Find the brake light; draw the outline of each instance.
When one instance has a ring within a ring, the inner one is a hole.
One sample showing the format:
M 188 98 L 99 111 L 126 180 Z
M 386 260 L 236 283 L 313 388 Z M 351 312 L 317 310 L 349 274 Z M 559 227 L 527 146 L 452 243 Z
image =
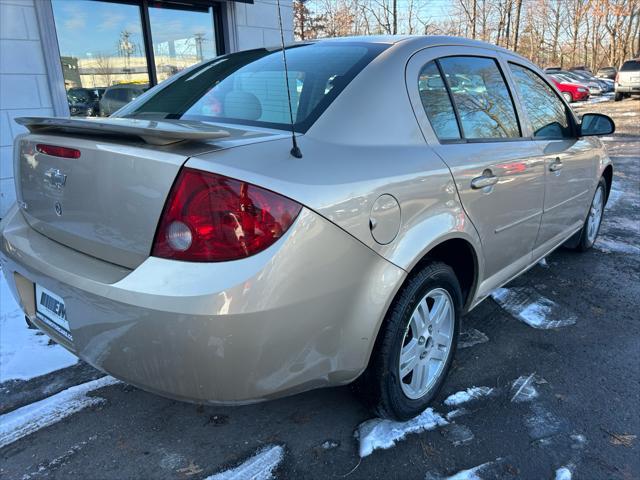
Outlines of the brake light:
M 47 155 L 65 158 L 70 158 L 75 159 L 80 158 L 81 154 L 80 150 L 65 147 L 45 144 L 37 144 L 35 149 L 39 152 Z
M 248 257 L 266 249 L 278 240 L 289 228 L 301 210 L 301 205 L 283 196 L 248 183 L 211 173 L 188 168 L 184 168 L 180 173 L 168 197 L 159 225 L 152 250 L 152 256 L 172 259 L 199 262 L 220 262 Z

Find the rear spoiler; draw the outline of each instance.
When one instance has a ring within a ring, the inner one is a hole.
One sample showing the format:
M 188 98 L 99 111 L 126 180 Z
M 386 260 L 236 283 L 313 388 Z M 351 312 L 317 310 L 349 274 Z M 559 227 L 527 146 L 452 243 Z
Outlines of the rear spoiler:
M 228 137 L 230 133 L 207 123 L 196 121 L 192 122 L 179 120 L 154 120 L 112 117 L 96 119 L 84 119 L 45 117 L 20 117 L 15 119 L 16 123 L 24 126 L 32 133 L 64 132 L 62 133 L 112 135 L 135 137 L 141 139 L 150 145 L 167 145 L 187 140 L 204 141 Z

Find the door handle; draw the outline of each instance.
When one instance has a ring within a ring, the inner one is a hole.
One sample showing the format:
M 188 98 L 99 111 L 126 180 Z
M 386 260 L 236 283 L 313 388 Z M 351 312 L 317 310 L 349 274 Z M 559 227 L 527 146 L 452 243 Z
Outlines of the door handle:
M 561 170 L 563 166 L 563 164 L 558 156 L 556 158 L 553 163 L 550 164 L 549 169 L 550 171 L 555 172 Z
M 495 185 L 498 182 L 499 178 L 493 174 L 491 170 L 487 168 L 482 175 L 471 180 L 471 188 L 475 190 L 481 189 Z

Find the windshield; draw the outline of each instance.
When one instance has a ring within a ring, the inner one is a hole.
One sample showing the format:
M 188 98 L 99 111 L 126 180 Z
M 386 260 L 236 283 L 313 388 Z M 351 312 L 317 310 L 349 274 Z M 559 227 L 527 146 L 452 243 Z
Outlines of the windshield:
M 640 71 L 640 61 L 636 60 L 629 60 L 631 61 L 626 61 L 622 66 L 620 70 L 621 71 L 623 72 L 628 71 Z
M 123 109 L 118 116 L 166 119 L 200 120 L 243 124 L 285 129 L 291 128 L 288 98 L 281 50 L 258 49 L 223 56 L 204 63 L 186 72 L 143 102 L 130 105 Z M 305 132 L 355 76 L 388 45 L 350 42 L 332 44 L 320 43 L 299 45 L 287 48 L 288 80 L 295 131 Z

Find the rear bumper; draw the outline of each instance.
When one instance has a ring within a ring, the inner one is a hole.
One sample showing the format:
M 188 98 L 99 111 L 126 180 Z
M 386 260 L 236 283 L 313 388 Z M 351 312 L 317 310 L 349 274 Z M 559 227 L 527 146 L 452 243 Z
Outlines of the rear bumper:
M 0 259 L 4 275 L 26 313 L 38 327 L 88 363 L 126 382 L 172 398 L 208 403 L 248 403 L 322 386 L 343 384 L 354 380 L 366 366 L 380 322 L 406 272 L 387 261 L 331 223 L 305 208 L 287 234 L 270 248 L 250 258 L 232 262 L 205 264 L 173 261 L 150 257 L 134 270 L 128 270 L 78 252 L 48 239 L 28 226 L 15 206 L 0 224 Z M 35 318 L 34 282 L 63 297 L 73 341 L 68 341 Z
M 630 84 L 626 85 L 616 85 L 615 88 L 615 92 L 618 93 L 635 93 L 640 94 L 640 84 Z

